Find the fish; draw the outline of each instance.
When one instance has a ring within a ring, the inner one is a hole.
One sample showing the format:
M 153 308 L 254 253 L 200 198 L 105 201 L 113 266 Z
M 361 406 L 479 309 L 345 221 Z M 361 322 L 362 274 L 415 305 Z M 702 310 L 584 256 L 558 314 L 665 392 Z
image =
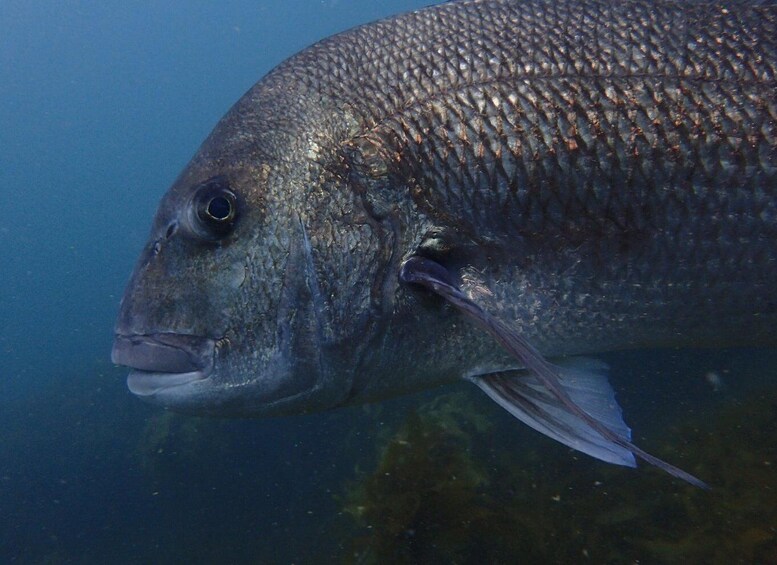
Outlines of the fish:
M 463 380 L 473 383 L 520 421 L 567 446 L 610 464 L 635 467 L 637 458 L 704 489 L 703 480 L 636 447 L 608 379 L 609 368 L 595 356 L 606 351 L 673 347 L 774 346 L 777 324 L 777 5 L 774 1 L 564 0 L 458 0 L 387 18 L 326 38 L 279 64 L 247 92 L 219 122 L 163 198 L 118 310 L 112 360 L 129 368 L 128 388 L 143 400 L 184 413 L 222 417 L 264 417 L 306 413 L 389 398 Z

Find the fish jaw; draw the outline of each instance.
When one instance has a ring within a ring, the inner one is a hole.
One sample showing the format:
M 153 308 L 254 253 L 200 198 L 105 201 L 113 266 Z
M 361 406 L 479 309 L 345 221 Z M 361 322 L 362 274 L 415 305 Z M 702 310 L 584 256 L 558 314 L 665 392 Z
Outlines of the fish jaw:
M 195 336 L 170 333 L 116 335 L 111 358 L 115 364 L 127 366 L 131 369 L 126 381 L 129 391 L 149 403 L 189 414 L 243 416 L 276 415 L 299 410 L 286 408 L 295 404 L 308 395 L 314 395 L 318 388 L 314 378 L 304 382 L 291 378 L 294 368 L 279 351 L 268 360 L 263 370 L 258 370 L 252 379 L 227 382 L 223 379 L 224 368 L 218 369 L 216 361 L 221 340 Z

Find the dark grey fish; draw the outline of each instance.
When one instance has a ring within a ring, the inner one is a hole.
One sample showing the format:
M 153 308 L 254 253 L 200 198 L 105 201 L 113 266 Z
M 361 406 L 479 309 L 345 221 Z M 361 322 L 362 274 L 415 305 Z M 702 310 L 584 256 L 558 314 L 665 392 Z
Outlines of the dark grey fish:
M 777 5 L 773 1 L 687 2 L 627 0 L 463 0 L 401 15 L 331 37 L 288 59 L 255 85 L 225 116 L 165 196 L 123 300 L 116 328 L 113 361 L 131 367 L 129 389 L 146 400 L 185 412 L 223 416 L 277 415 L 318 410 L 406 393 L 462 378 L 471 380 L 515 416 L 544 434 L 602 460 L 633 467 L 635 455 L 697 485 L 700 480 L 634 447 L 601 362 L 573 357 L 610 350 L 670 346 L 773 345 L 777 342 Z

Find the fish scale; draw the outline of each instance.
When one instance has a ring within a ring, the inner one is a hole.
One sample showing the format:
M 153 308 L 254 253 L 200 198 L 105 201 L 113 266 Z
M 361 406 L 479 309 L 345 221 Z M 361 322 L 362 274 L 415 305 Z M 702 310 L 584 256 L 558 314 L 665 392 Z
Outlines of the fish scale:
M 445 132 L 436 124 L 437 115 L 421 104 L 380 125 L 379 144 L 391 139 L 400 164 L 409 163 L 423 188 L 427 211 L 458 210 L 474 232 L 484 229 L 476 218 L 467 222 L 468 210 L 493 209 L 502 219 L 519 221 L 524 231 L 542 231 L 555 224 L 569 221 L 572 213 L 591 219 L 608 218 L 622 229 L 633 227 L 638 229 L 671 211 L 678 217 L 691 212 L 691 204 L 726 213 L 727 192 L 713 187 L 753 194 L 757 188 L 763 192 L 756 203 L 755 213 L 768 206 L 770 190 L 762 175 L 771 174 L 774 179 L 775 140 L 769 131 L 774 125 L 755 122 L 745 114 L 759 101 L 737 99 L 727 108 L 713 106 L 709 101 L 733 98 L 719 84 L 713 93 L 690 89 L 690 85 L 653 84 L 665 103 L 657 108 L 659 113 L 648 125 L 644 119 L 645 96 L 609 98 L 605 88 L 581 97 L 586 88 L 567 79 L 505 87 L 523 99 L 545 100 L 532 106 L 518 104 L 511 109 L 486 107 L 486 117 L 470 103 L 458 123 L 449 112 Z M 583 105 L 598 105 L 602 112 L 592 120 L 581 111 L 575 117 L 588 120 L 587 129 L 599 130 L 595 136 L 580 136 L 581 126 L 571 139 L 556 124 L 554 109 L 574 95 Z M 515 140 L 508 132 L 499 133 L 489 118 L 495 117 L 523 134 Z M 492 202 L 475 206 L 473 200 L 482 195 L 484 187 L 492 190 Z M 532 208 L 537 198 L 545 212 L 532 223 Z M 724 133 L 716 126 L 725 110 L 730 125 Z M 635 81 L 621 92 L 635 92 L 642 82 Z M 651 213 L 640 216 L 634 208 L 648 206 Z M 505 92 L 496 88 L 492 95 L 505 99 Z M 705 109 L 689 116 L 688 107 Z M 748 210 L 752 211 L 752 198 L 747 197 Z M 745 152 L 740 145 L 749 144 Z

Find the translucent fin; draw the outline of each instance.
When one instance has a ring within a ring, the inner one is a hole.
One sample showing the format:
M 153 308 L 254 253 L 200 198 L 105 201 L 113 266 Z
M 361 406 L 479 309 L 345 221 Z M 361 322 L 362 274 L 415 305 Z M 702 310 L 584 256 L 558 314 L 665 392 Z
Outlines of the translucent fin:
M 609 366 L 602 361 L 596 359 L 581 357 L 575 357 L 556 362 L 555 365 L 560 368 L 561 384 L 573 401 L 586 412 L 620 437 L 631 440 L 631 430 L 623 420 L 622 411 L 615 397 L 615 392 L 609 384 Z
M 581 419 L 573 414 L 549 392 L 536 377 L 524 371 L 511 371 L 476 377 L 471 379 L 490 397 L 514 416 L 532 428 L 574 449 L 606 462 L 635 468 L 636 464 L 634 456 L 630 450 L 607 439 Z M 560 367 L 561 385 L 572 401 L 593 418 L 626 441 L 630 440 L 632 430 L 623 422 L 621 409 L 615 400 L 615 395 L 606 378 L 606 364 L 586 359 L 586 366 L 570 366 Z

